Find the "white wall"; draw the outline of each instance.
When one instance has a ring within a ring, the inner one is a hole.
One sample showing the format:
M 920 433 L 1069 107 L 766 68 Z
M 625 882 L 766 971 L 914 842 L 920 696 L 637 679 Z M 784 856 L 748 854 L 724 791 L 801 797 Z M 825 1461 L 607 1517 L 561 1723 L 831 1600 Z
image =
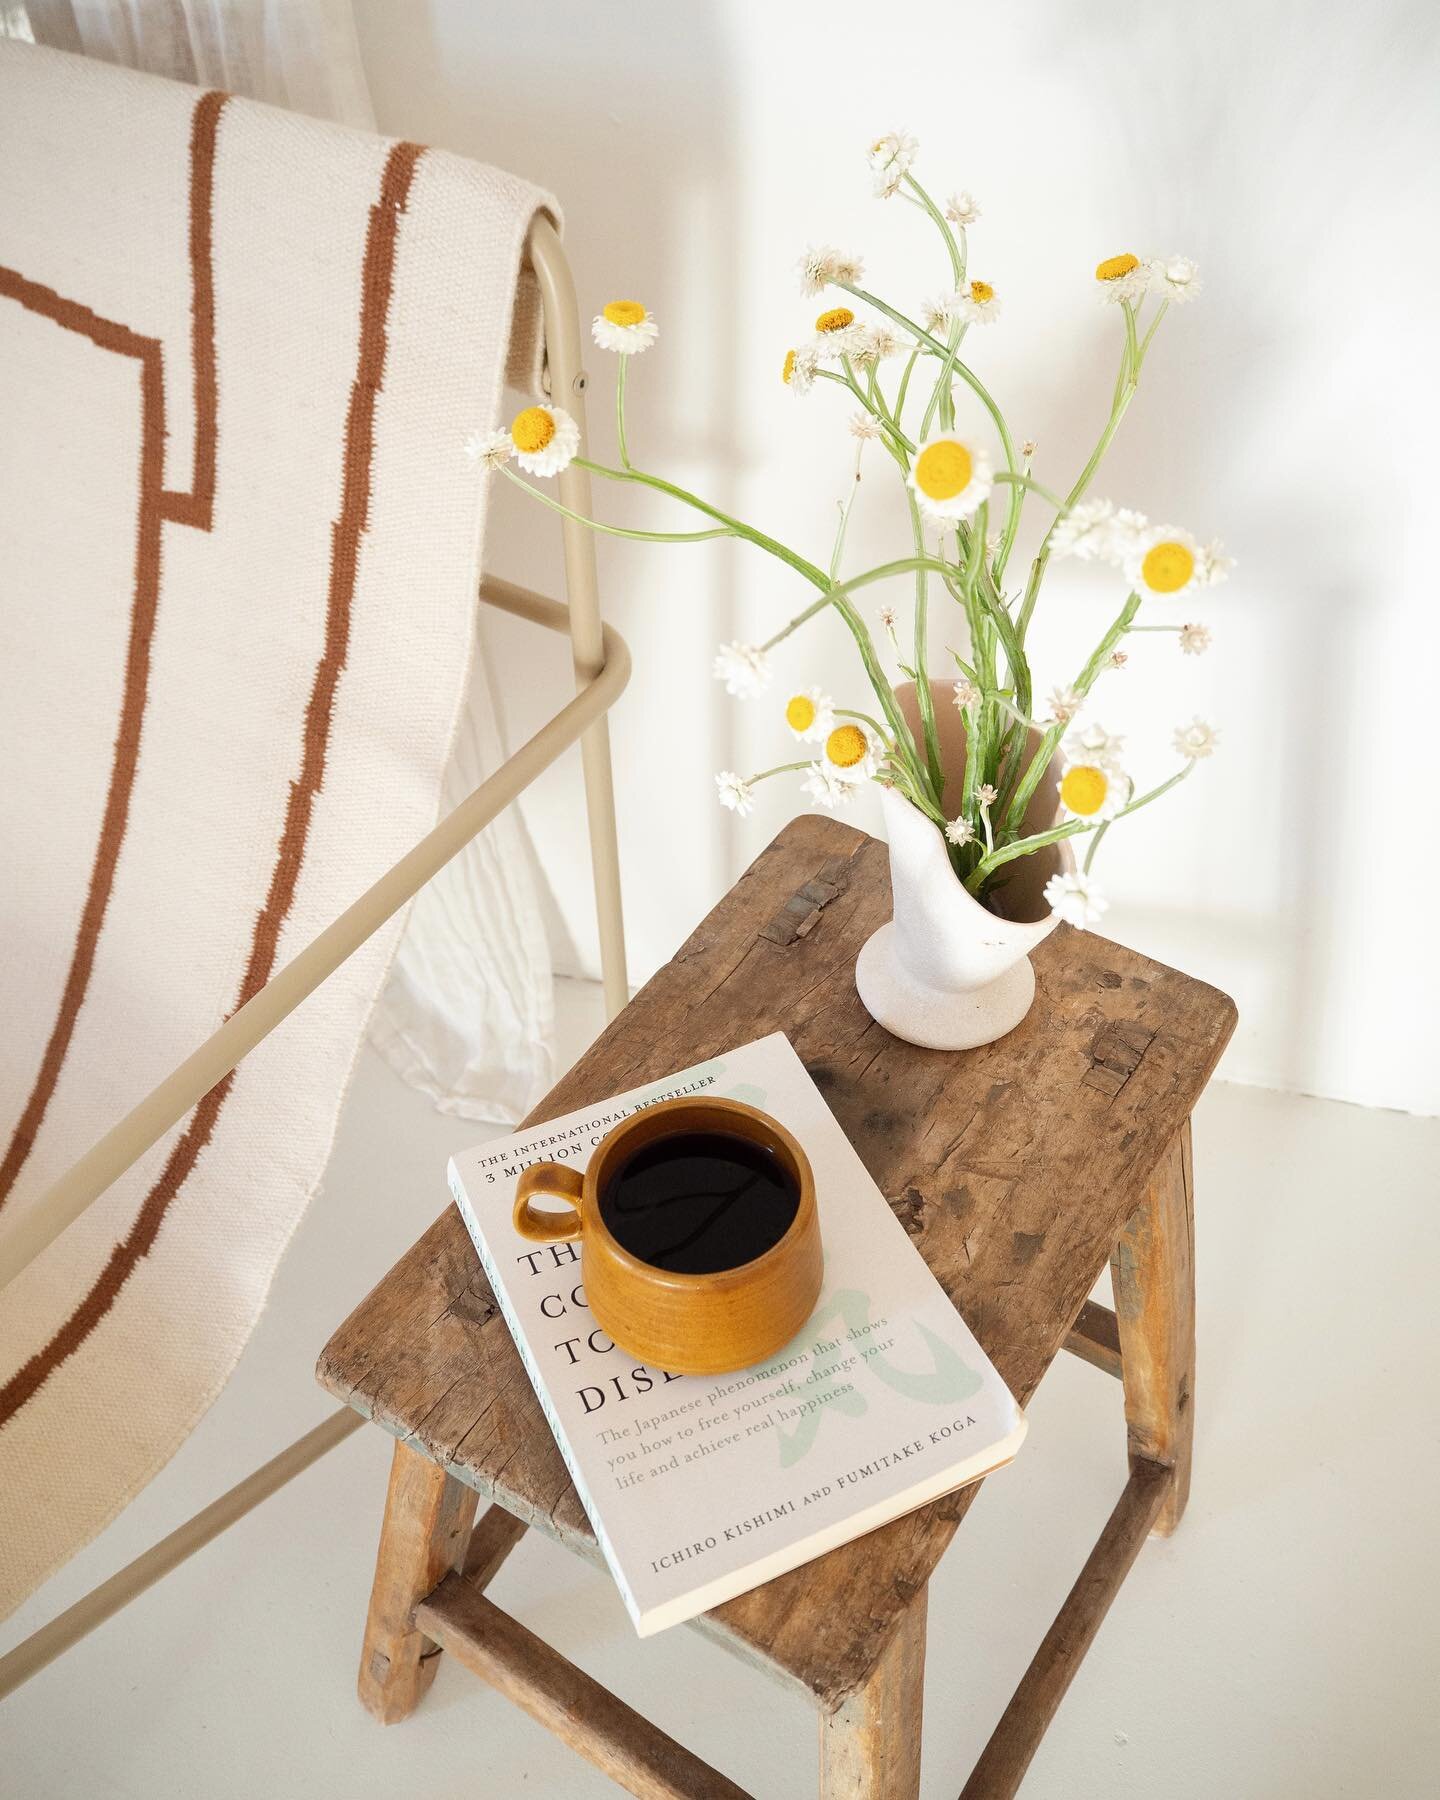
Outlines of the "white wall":
M 1112 833 L 1097 868 L 1115 898 L 1106 931 L 1231 990 L 1242 1020 L 1224 1069 L 1230 1078 L 1419 1111 L 1440 1111 L 1433 898 L 1440 890 L 1428 745 L 1440 698 L 1434 528 L 1437 256 L 1433 170 L 1440 157 L 1440 20 L 1421 0 L 1353 5 L 1182 0 L 891 10 L 840 0 L 824 6 L 544 0 L 523 8 L 359 0 L 362 44 L 381 126 L 515 168 L 558 192 L 587 312 L 618 295 L 641 297 L 662 320 L 662 343 L 632 371 L 631 452 L 824 560 L 850 454 L 842 398 L 826 389 L 797 404 L 776 379 L 782 351 L 810 321 L 792 267 L 807 238 L 863 249 L 877 287 L 908 302 L 944 285 L 945 262 L 916 212 L 870 199 L 863 142 L 899 124 L 922 138 L 921 177 L 938 193 L 969 186 L 984 206 L 970 261 L 1004 298 L 1003 322 L 971 338 L 975 361 L 1021 436 L 1039 439 L 1038 477 L 1067 486 L 1105 417 L 1117 357 L 1116 317 L 1094 299 L 1093 263 L 1116 250 L 1183 251 L 1202 263 L 1204 297 L 1168 319 L 1097 492 L 1227 542 L 1240 567 L 1201 609 L 1217 635 L 1209 657 L 1181 660 L 1170 637 L 1139 638 L 1095 713 L 1131 737 L 1140 779 L 1169 770 L 1169 728 L 1197 711 L 1221 723 L 1224 749 L 1176 796 Z M 632 973 L 659 964 L 801 800 L 777 781 L 744 823 L 715 807 L 712 771 L 788 760 L 776 710 L 730 702 L 707 674 L 716 640 L 763 637 L 809 597 L 795 578 L 744 545 L 656 547 L 605 541 L 601 553 L 608 609 L 636 652 L 636 680 L 614 718 Z M 551 886 L 561 966 L 593 967 L 577 770 L 556 771 L 525 812 Z M 1067 677 L 1118 601 L 1090 571 L 1062 563 L 1048 585 L 1036 660 L 1042 685 Z M 508 733 L 516 740 L 565 694 L 565 667 L 514 680 L 529 641 L 509 625 L 490 630 Z M 491 566 L 531 580 L 559 580 L 549 521 L 508 492 L 490 543 Z M 862 681 L 841 625 L 826 618 L 789 642 L 778 682 L 816 680 L 861 705 Z M 853 528 L 852 570 L 907 551 L 903 508 L 877 460 Z M 690 521 L 606 488 L 600 502 L 615 521 L 683 529 Z M 609 358 L 594 354 L 591 417 L 597 454 L 611 453 Z

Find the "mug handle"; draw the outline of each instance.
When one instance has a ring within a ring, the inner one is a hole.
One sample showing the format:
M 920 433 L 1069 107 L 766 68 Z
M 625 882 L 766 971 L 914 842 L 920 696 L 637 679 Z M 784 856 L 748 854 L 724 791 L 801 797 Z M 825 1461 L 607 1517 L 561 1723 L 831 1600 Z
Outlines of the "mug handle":
M 516 1192 L 513 1211 L 513 1224 L 518 1233 L 528 1241 L 539 1243 L 571 1242 L 580 1239 L 582 1232 L 580 1209 L 584 1178 L 576 1168 L 550 1161 L 534 1164 L 522 1172 Z M 552 1213 L 537 1213 L 531 1204 L 531 1197 L 537 1194 L 563 1201 L 574 1210 L 568 1217 Z

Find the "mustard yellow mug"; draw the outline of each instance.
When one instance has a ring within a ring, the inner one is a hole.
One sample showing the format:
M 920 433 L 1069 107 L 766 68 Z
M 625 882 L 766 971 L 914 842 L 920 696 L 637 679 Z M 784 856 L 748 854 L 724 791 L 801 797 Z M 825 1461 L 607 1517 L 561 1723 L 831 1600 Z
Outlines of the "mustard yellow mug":
M 823 1257 L 812 1170 L 803 1150 L 786 1128 L 756 1108 L 728 1099 L 684 1097 L 650 1106 L 616 1125 L 598 1144 L 583 1174 L 564 1163 L 540 1162 L 522 1172 L 514 1203 L 514 1227 L 528 1242 L 580 1242 L 585 1298 L 598 1324 L 620 1348 L 663 1372 L 707 1376 L 748 1367 L 774 1354 L 798 1332 L 816 1305 L 823 1278 Z M 567 1211 L 536 1210 L 537 1196 L 563 1202 Z

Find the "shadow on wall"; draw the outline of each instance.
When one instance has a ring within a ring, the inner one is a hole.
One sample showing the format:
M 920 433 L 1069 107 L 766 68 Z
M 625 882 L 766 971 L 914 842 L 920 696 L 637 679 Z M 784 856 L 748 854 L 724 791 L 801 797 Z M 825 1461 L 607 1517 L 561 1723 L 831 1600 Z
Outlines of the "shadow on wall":
M 628 433 L 636 459 L 670 473 L 737 435 L 733 387 L 738 279 L 733 256 L 739 201 L 733 146 L 736 112 L 725 41 L 709 9 L 638 0 L 610 22 L 587 0 L 556 0 L 542 8 L 478 8 L 460 0 L 396 7 L 384 0 L 356 0 L 357 25 L 379 127 L 510 169 L 555 193 L 565 214 L 565 240 L 586 322 L 609 298 L 640 297 L 660 319 L 669 355 L 664 371 L 638 370 L 627 401 Z M 697 611 L 705 616 L 707 641 L 734 636 L 734 558 L 686 556 L 690 547 L 626 546 L 601 538 L 598 546 L 604 611 L 634 646 L 644 639 L 630 690 L 612 716 L 623 870 L 653 865 L 654 818 L 646 811 L 646 760 L 657 744 L 708 735 L 712 767 L 731 765 L 730 717 L 717 690 L 696 705 L 695 683 L 667 680 L 666 666 L 692 661 Z M 578 751 L 570 753 L 522 802 L 558 973 L 593 973 L 597 964 Z M 522 624 L 484 610 L 481 629 L 489 668 L 478 672 L 477 702 L 497 708 L 507 750 L 526 739 L 573 691 L 565 653 Z M 486 567 L 559 596 L 564 592 L 558 521 L 500 482 L 488 523 Z M 590 453 L 614 463 L 613 360 L 591 347 L 589 421 Z M 658 514 L 656 505 L 600 481 L 596 511 L 616 523 L 687 530 L 692 519 Z M 630 886 L 624 894 L 631 942 L 652 941 L 647 892 Z M 727 884 L 718 853 L 694 834 L 687 848 L 716 862 L 704 877 L 714 892 Z M 673 624 L 655 618 L 654 592 L 667 575 L 671 584 Z M 644 555 L 643 592 L 627 598 L 623 576 L 636 568 Z M 724 506 L 711 471 L 703 485 Z

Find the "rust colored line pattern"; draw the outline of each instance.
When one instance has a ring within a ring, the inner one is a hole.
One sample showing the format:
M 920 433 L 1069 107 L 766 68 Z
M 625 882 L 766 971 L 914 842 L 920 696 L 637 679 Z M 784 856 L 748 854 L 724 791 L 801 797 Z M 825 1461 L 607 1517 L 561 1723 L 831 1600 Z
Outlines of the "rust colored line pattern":
M 264 986 L 273 971 L 281 931 L 292 903 L 304 858 L 311 816 L 324 775 L 335 695 L 348 653 L 351 616 L 361 541 L 368 525 L 377 397 L 383 384 L 397 240 L 421 147 L 398 142 L 387 156 L 378 203 L 371 208 L 365 245 L 357 363 L 346 420 L 341 505 L 333 526 L 324 645 L 315 669 L 305 714 L 300 770 L 292 783 L 268 891 L 254 929 L 248 963 L 235 1003 L 236 1010 Z M 38 1391 L 51 1374 L 81 1346 L 115 1302 L 131 1272 L 152 1247 L 164 1217 L 212 1135 L 233 1083 L 232 1071 L 199 1102 L 126 1236 L 117 1244 L 88 1294 L 51 1340 L 0 1389 L 0 1428 Z
M 195 433 L 192 492 L 164 488 L 165 406 L 163 346 L 158 339 L 142 335 L 8 269 L 0 268 L 0 295 L 113 353 L 138 360 L 142 400 L 138 514 L 130 625 L 121 706 L 105 803 L 83 909 L 58 1009 L 34 1082 L 0 1163 L 0 1209 L 4 1205 L 32 1150 L 59 1079 L 91 977 L 125 832 L 138 761 L 161 576 L 161 525 L 167 519 L 209 532 L 213 516 L 218 405 L 214 335 L 214 299 L 211 245 L 214 163 L 219 119 L 228 96 L 218 91 L 202 95 L 193 113 L 190 142 L 190 259 Z

